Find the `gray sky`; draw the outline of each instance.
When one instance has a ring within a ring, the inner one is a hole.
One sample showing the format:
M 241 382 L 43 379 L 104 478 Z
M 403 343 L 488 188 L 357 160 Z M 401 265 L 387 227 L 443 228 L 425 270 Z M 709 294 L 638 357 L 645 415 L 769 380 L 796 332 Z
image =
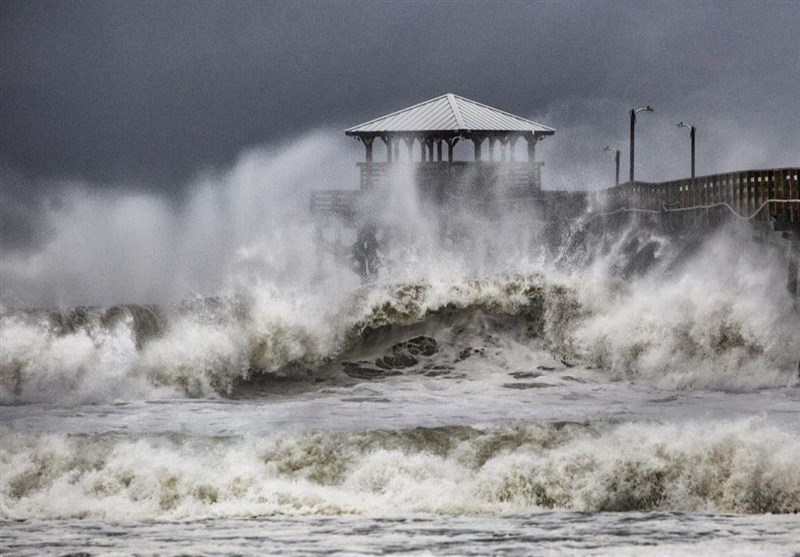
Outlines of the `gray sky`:
M 688 165 L 688 136 L 674 124 L 681 119 L 698 125 L 698 173 L 800 164 L 800 4 L 785 2 L 434 2 L 47 2 L 6 0 L 0 4 L 0 168 L 2 204 L 2 239 L 7 248 L 26 244 L 42 233 L 35 224 L 43 193 L 60 180 L 78 180 L 95 189 L 147 189 L 177 200 L 200 171 L 229 166 L 245 148 L 288 140 L 318 128 L 343 128 L 449 91 L 541 122 L 558 130 L 541 149 L 552 184 L 578 188 L 593 175 L 614 173 L 602 147 L 609 143 L 627 150 L 627 109 L 652 103 L 657 113 L 643 116 L 637 133 L 637 177 L 653 180 L 683 176 Z

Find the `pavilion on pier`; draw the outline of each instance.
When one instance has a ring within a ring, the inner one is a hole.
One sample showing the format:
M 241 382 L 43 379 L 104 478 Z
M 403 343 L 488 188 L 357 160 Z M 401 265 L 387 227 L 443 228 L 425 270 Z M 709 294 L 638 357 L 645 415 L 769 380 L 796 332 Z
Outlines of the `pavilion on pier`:
M 467 189 L 484 187 L 500 182 L 515 189 L 521 188 L 527 191 L 541 189 L 541 163 L 536 161 L 536 143 L 555 132 L 552 128 L 454 94 L 446 94 L 347 129 L 345 133 L 358 139 L 365 146 L 365 161 L 360 163 L 361 189 L 368 190 L 385 183 L 391 165 L 403 162 L 416 162 L 416 181 L 428 191 L 432 189 L 442 194 L 450 187 L 459 184 Z M 472 145 L 472 160 L 464 161 L 455 160 L 455 147 L 461 141 L 470 141 Z M 526 143 L 524 160 L 518 160 L 516 146 L 521 140 Z M 383 160 L 377 161 L 376 151 L 383 151 Z
M 359 162 L 360 188 L 352 190 L 321 190 L 311 193 L 311 209 L 316 221 L 318 244 L 325 244 L 325 230 L 334 229 L 333 250 L 351 253 L 363 278 L 371 276 L 378 267 L 379 235 L 388 225 L 380 220 L 382 213 L 378 208 L 386 199 L 385 192 L 395 187 L 408 187 L 410 178 L 421 203 L 439 212 L 440 232 L 444 235 L 451 224 L 448 215 L 458 208 L 480 207 L 483 215 L 504 215 L 507 207 L 542 203 L 541 163 L 536 160 L 536 146 L 544 137 L 555 134 L 552 128 L 454 94 L 446 94 L 347 129 L 344 133 L 359 140 L 365 148 L 365 161 Z M 350 249 L 342 245 L 343 227 L 356 230 L 355 242 Z M 460 142 L 472 142 L 472 149 L 466 149 L 467 160 L 460 160 L 455 147 Z M 526 149 L 516 149 L 522 141 Z

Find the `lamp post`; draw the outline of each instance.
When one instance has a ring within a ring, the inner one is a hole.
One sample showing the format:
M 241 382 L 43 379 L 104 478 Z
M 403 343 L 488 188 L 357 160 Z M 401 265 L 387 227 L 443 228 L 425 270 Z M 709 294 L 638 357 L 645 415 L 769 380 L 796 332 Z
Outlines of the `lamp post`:
M 679 128 L 684 127 L 690 130 L 691 148 L 691 177 L 694 178 L 695 176 L 695 146 L 696 128 L 694 125 L 690 125 L 680 121 L 677 125 Z
M 629 167 L 630 176 L 629 181 L 633 182 L 635 174 L 634 168 L 635 160 L 635 131 L 636 115 L 640 112 L 653 112 L 654 110 L 649 104 L 648 106 L 630 110 L 630 169 Z
M 617 149 L 609 147 L 611 146 L 606 146 L 603 151 L 614 152 L 616 170 L 615 175 L 615 185 L 619 185 L 620 165 L 620 151 Z

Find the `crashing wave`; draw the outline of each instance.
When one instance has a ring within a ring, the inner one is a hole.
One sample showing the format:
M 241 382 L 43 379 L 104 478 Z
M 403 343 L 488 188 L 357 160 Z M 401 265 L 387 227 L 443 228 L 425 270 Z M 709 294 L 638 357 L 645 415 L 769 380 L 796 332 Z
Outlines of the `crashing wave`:
M 246 296 L 192 300 L 172 307 L 118 306 L 107 308 L 78 308 L 68 312 L 7 312 L 0 316 L 0 399 L 9 402 L 50 401 L 102 401 L 119 399 L 222 395 L 259 378 L 306 379 L 329 373 L 332 365 L 373 353 L 382 338 L 401 344 L 425 329 L 427 336 L 455 345 L 477 321 L 489 334 L 548 351 L 559 358 L 603 369 L 611 379 L 641 380 L 664 387 L 746 389 L 794 384 L 800 355 L 800 315 L 778 292 L 752 288 L 745 298 L 735 287 L 709 292 L 706 282 L 684 278 L 660 284 L 643 278 L 631 284 L 614 281 L 592 282 L 581 276 L 554 278 L 534 274 L 376 285 L 361 289 L 340 302 L 328 303 L 318 296 L 255 291 Z M 491 321 L 492 316 L 510 317 L 510 322 Z
M 34 435 L 1 431 L 0 518 L 13 519 L 89 518 L 119 520 L 198 519 L 208 517 L 246 517 L 270 515 L 431 513 L 444 514 L 512 513 L 558 510 L 591 511 L 635 511 L 668 510 L 746 513 L 795 513 L 800 511 L 800 444 L 794 433 L 753 421 L 678 425 L 589 423 L 521 424 L 486 430 L 458 427 L 283 434 L 268 438 L 237 437 L 221 438 L 155 435 L 137 437 Z

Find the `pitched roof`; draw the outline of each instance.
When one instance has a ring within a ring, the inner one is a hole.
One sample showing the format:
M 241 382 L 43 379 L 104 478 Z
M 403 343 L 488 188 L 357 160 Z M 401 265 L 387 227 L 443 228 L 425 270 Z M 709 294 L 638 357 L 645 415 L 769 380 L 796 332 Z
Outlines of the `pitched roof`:
M 453 94 L 446 94 L 348 129 L 344 132 L 348 135 L 420 132 L 533 132 L 545 135 L 553 134 L 555 130 L 537 123 Z

